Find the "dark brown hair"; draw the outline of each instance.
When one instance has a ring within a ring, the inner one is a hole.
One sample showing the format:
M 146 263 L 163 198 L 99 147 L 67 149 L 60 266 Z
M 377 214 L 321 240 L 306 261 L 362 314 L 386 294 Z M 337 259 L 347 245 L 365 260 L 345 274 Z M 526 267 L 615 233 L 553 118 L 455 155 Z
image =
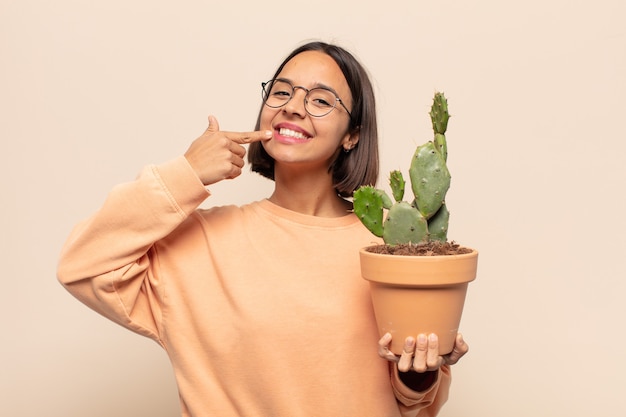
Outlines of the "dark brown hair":
M 344 197 L 350 197 L 356 189 L 362 185 L 374 185 L 377 180 L 379 169 L 378 136 L 374 92 L 367 72 L 351 53 L 341 47 L 321 42 L 311 42 L 297 48 L 283 61 L 276 71 L 272 79 L 277 77 L 287 63 L 300 53 L 308 51 L 317 51 L 325 53 L 335 61 L 345 77 L 351 93 L 353 103 L 349 128 L 350 133 L 359 133 L 359 140 L 356 146 L 349 152 L 339 152 L 329 169 L 332 173 L 334 185 L 338 194 Z M 274 181 L 274 160 L 265 150 L 260 142 L 255 142 L 250 145 L 248 152 L 248 161 L 251 165 L 251 170 L 260 174 Z M 255 130 L 259 130 L 261 114 L 264 104 L 262 104 L 257 120 Z

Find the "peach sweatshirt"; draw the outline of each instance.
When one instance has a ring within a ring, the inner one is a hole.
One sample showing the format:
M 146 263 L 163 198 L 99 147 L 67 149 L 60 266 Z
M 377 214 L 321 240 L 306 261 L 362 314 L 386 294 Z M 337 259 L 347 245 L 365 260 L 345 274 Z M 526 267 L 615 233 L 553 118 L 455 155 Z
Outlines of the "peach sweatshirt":
M 91 218 L 75 227 L 64 247 L 58 269 L 58 278 L 75 297 L 96 311 L 131 330 L 154 340 L 164 348 L 172 363 L 179 391 L 183 416 L 204 417 L 381 417 L 434 416 L 447 398 L 450 381 L 449 367 L 442 367 L 434 385 L 426 392 L 413 392 L 399 381 L 396 368 L 377 356 L 378 337 L 368 292 L 368 284 L 360 276 L 358 249 L 375 240 L 352 213 L 340 218 L 321 218 L 288 211 L 265 200 L 240 207 L 233 206 L 197 209 L 209 194 L 183 156 L 164 164 L 145 168 L 137 180 L 114 187 L 102 208 Z

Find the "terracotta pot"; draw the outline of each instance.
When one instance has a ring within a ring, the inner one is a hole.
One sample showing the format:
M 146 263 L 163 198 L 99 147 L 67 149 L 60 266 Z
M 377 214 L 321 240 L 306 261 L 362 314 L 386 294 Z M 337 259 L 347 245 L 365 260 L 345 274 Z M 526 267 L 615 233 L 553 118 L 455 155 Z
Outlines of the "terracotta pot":
M 392 335 L 391 351 L 398 356 L 402 353 L 405 338 L 409 336 L 415 337 L 421 333 L 427 334 L 434 333 L 439 336 L 439 351 L 442 356 L 452 351 L 460 322 L 468 285 L 476 277 L 478 252 L 474 250 L 468 254 L 444 256 L 412 256 L 384 255 L 368 252 L 366 247 L 360 251 L 362 277 L 370 282 L 372 302 L 379 330 L 381 336 L 388 332 Z

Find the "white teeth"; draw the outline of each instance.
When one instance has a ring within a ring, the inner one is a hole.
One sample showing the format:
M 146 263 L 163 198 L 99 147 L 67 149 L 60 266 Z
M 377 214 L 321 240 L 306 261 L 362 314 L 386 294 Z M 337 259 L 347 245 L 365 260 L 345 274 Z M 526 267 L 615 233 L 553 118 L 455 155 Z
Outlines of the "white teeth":
M 288 136 L 299 139 L 308 139 L 308 137 L 301 133 L 287 128 L 280 128 L 279 133 L 283 136 Z

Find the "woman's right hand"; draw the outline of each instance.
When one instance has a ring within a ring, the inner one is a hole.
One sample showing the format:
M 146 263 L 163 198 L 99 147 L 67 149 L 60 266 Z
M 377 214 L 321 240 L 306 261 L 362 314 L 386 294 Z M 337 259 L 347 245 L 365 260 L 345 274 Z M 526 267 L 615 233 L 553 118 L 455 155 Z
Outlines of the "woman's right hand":
M 187 160 L 205 186 L 227 179 L 233 179 L 241 174 L 244 164 L 245 148 L 241 145 L 269 139 L 273 136 L 271 131 L 238 132 L 220 132 L 217 119 L 213 116 L 209 116 L 209 125 L 206 131 L 192 143 L 184 155 Z

